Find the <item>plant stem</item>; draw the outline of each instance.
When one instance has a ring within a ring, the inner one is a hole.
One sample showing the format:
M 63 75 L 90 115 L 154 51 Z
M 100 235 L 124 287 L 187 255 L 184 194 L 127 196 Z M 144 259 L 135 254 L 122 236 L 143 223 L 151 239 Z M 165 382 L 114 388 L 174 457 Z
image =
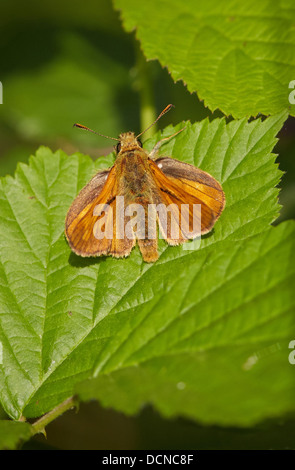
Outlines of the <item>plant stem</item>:
M 139 92 L 140 98 L 140 118 L 141 132 L 145 130 L 156 118 L 156 112 L 154 100 L 154 96 L 153 83 L 151 75 L 150 64 L 148 63 L 141 50 L 138 43 L 136 43 L 136 63 L 138 74 L 137 84 L 137 88 Z M 155 128 L 146 131 L 145 137 L 148 138 L 152 136 L 155 131 Z
M 61 415 L 66 411 L 75 407 L 76 406 L 76 402 L 74 398 L 75 397 L 70 397 L 60 404 L 55 408 L 43 416 L 34 423 L 32 424 L 33 434 L 34 435 L 40 433 L 45 433 L 45 427 L 52 421 Z

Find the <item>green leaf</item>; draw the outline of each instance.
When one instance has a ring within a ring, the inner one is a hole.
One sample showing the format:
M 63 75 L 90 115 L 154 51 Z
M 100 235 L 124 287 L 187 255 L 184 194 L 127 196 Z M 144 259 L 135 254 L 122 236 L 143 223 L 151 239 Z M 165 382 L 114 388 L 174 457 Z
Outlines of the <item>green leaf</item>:
M 295 326 L 294 305 L 291 289 L 295 279 L 294 260 L 294 246 L 295 224 L 284 224 L 254 238 L 240 243 L 223 242 L 222 253 L 217 248 L 213 253 L 207 249 L 188 259 L 180 258 L 162 266 L 162 275 L 157 277 L 158 283 L 172 272 L 182 271 L 182 276 L 175 276 L 173 286 L 163 294 L 153 289 L 153 298 L 137 306 L 131 293 L 125 298 L 121 309 L 136 319 L 136 326 L 123 328 L 104 352 L 104 364 L 100 359 L 97 370 L 101 373 L 94 379 L 88 380 L 76 387 L 76 391 L 82 400 L 98 399 L 105 406 L 130 414 L 138 412 L 144 404 L 153 404 L 166 418 L 181 415 L 206 424 L 217 424 L 225 426 L 250 426 L 264 418 L 281 416 L 293 410 L 295 386 L 294 371 L 288 361 L 288 344 Z M 142 291 L 148 279 L 143 279 L 137 283 Z
M 218 108 L 228 115 L 239 117 L 261 114 L 272 114 L 284 110 L 289 110 L 290 114 L 295 115 L 295 105 L 291 105 L 288 100 L 289 92 L 289 82 L 295 78 L 295 43 L 294 2 L 290 0 L 280 2 L 265 0 L 256 1 L 252 0 L 238 1 L 202 0 L 197 2 L 190 0 L 183 2 L 176 0 L 154 0 L 139 3 L 135 0 L 115 0 L 115 6 L 120 9 L 124 26 L 128 32 L 136 28 L 136 33 L 147 59 L 158 59 L 162 66 L 166 66 L 174 79 L 184 81 L 189 91 L 196 92 L 201 100 L 213 111 Z
M 291 222 L 274 228 L 269 225 L 278 215 L 277 190 L 280 174 L 271 151 L 286 117 L 286 112 L 273 117 L 248 123 L 246 119 L 226 123 L 225 119 L 207 120 L 194 124 L 186 123 L 186 130 L 162 147 L 161 153 L 192 163 L 209 172 L 222 183 L 226 195 L 227 205 L 213 232 L 202 239 L 200 248 L 169 247 L 161 240 L 159 261 L 154 264 L 144 263 L 137 247 L 128 259 L 85 259 L 73 255 L 64 237 L 64 219 L 71 202 L 96 170 L 113 164 L 114 155 L 93 162 L 89 157 L 76 154 L 70 157 L 59 151 L 54 154 L 47 148 L 42 147 L 27 165 L 19 164 L 14 178 L 2 178 L 0 189 L 0 287 L 2 364 L 0 368 L 0 396 L 4 409 L 12 418 L 40 416 L 76 392 L 83 398 L 98 397 L 104 404 L 131 413 L 148 401 L 168 416 L 180 414 L 211 423 L 243 425 L 295 409 L 290 395 L 294 387 L 292 366 L 288 362 L 288 345 L 294 325 L 292 279 L 294 275 L 294 227 Z M 170 135 L 182 125 L 166 128 L 162 135 Z M 149 150 L 159 135 L 144 145 Z M 77 386 L 94 375 L 96 381 Z
M 6 420 L 0 420 L 0 450 L 13 450 L 18 448 L 24 442 L 30 439 L 32 435 L 31 425 L 27 423 L 21 422 L 17 422 Z

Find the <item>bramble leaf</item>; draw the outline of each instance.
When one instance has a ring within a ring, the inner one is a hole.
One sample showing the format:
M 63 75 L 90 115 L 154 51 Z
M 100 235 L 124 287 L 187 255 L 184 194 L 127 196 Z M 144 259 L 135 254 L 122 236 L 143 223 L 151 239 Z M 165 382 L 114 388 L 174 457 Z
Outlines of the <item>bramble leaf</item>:
M 134 0 L 115 0 L 115 5 L 120 11 L 126 31 L 136 30 L 136 35 L 147 59 L 158 59 L 162 66 L 166 66 L 175 81 L 181 80 L 187 85 L 189 92 L 197 92 L 198 96 L 211 110 L 220 109 L 223 113 L 238 118 L 246 116 L 256 116 L 260 113 L 267 115 L 286 110 L 295 116 L 295 105 L 289 102 L 289 84 L 295 77 L 295 43 L 294 2 L 288 0 L 281 2 L 262 0 L 258 2 L 252 0 L 238 1 L 202 0 L 197 2 L 190 0 L 183 2 L 176 0 L 151 1 L 138 3 Z

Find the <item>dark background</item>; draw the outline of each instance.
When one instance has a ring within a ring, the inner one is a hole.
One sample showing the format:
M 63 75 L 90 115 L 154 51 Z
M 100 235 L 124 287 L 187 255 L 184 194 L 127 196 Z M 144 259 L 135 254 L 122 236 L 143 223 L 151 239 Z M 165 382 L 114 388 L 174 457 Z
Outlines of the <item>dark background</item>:
M 176 107 L 161 119 L 160 128 L 183 120 L 198 121 L 208 116 L 210 120 L 223 115 L 217 111 L 213 114 L 198 100 L 197 95 L 188 92 L 182 82 L 174 83 L 168 72 L 155 61 L 143 64 L 134 34 L 125 33 L 120 22 L 119 13 L 114 11 L 109 0 L 90 0 L 83 2 L 64 0 L 23 1 L 22 0 L 1 1 L 0 14 L 1 41 L 0 46 L 0 80 L 3 85 L 3 103 L 0 107 L 0 175 L 13 174 L 19 161 L 27 162 L 30 155 L 35 153 L 39 145 L 47 145 L 53 150 L 61 149 L 69 154 L 79 151 L 94 158 L 112 151 L 112 142 L 72 127 L 74 122 L 79 122 L 100 132 L 115 137 L 126 130 L 141 131 L 140 112 L 143 86 L 148 86 L 157 114 L 169 103 L 173 103 Z M 82 404 L 78 414 L 70 411 L 47 427 L 47 440 L 39 435 L 24 448 L 101 449 L 275 449 L 294 448 L 295 420 L 270 421 L 250 429 L 205 427 L 183 419 L 163 420 L 154 409 L 146 408 L 136 417 L 128 417 L 110 410 L 104 410 L 96 403 Z M 286 172 L 281 183 L 280 201 L 283 207 L 278 221 L 295 217 L 295 118 L 289 118 L 279 136 L 280 140 L 275 148 L 280 169 Z

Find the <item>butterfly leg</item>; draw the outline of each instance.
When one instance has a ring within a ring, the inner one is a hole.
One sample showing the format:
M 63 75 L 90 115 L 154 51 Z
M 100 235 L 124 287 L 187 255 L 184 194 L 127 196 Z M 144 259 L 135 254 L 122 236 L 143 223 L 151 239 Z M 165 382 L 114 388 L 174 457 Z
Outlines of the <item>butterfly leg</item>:
M 169 140 L 173 137 L 174 137 L 185 129 L 185 127 L 183 128 L 177 132 L 170 136 L 162 139 L 159 141 L 157 143 L 152 150 L 149 155 L 149 156 L 151 159 L 155 159 L 155 155 L 156 156 L 159 149 L 163 143 Z

